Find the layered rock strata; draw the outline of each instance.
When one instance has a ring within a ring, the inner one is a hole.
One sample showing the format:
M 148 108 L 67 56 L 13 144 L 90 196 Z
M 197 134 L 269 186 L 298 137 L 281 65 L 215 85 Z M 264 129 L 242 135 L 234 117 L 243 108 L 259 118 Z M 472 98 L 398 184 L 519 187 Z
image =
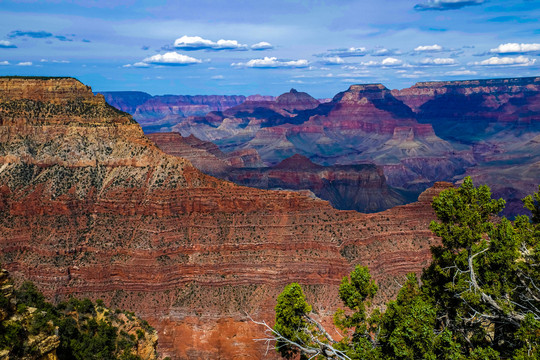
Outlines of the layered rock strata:
M 416 203 L 369 215 L 334 209 L 326 202 L 287 191 L 266 191 L 242 187 L 202 174 L 189 161 L 165 154 L 143 135 L 141 128 L 126 114 L 110 110 L 104 99 L 74 79 L 26 79 L 0 78 L 1 100 L 0 119 L 0 261 L 18 279 L 31 279 L 50 299 L 57 300 L 73 295 L 104 299 L 109 306 L 132 310 L 155 326 L 159 333 L 159 351 L 175 359 L 194 358 L 262 358 L 265 354 L 265 345 L 253 342 L 263 331 L 246 319 L 245 313 L 272 323 L 275 298 L 285 284 L 296 280 L 302 284 L 314 308 L 324 316 L 337 306 L 337 287 L 343 277 L 358 263 L 369 266 L 382 291 L 377 302 L 394 296 L 397 286 L 395 280 L 410 271 L 420 271 L 430 260 L 429 247 L 437 242 L 427 227 L 433 216 L 430 203 L 433 195 L 450 184 L 442 184 L 422 195 Z M 33 106 L 12 110 L 11 104 L 18 99 Z
M 415 200 L 419 193 L 399 191 L 388 186 L 382 168 L 372 164 L 323 166 L 315 164 L 305 157 L 297 154 L 272 167 L 263 167 L 257 152 L 253 149 L 241 150 L 224 155 L 214 143 L 202 141 L 193 136 L 183 137 L 178 133 L 156 133 L 147 135 L 162 150 L 168 154 L 182 157 L 188 160 L 197 168 L 203 172 L 237 184 L 261 189 L 288 190 L 304 190 L 312 192 L 317 197 L 330 202 L 333 207 L 343 210 L 354 210 L 362 212 L 373 212 L 385 210 L 397 205 L 402 205 Z

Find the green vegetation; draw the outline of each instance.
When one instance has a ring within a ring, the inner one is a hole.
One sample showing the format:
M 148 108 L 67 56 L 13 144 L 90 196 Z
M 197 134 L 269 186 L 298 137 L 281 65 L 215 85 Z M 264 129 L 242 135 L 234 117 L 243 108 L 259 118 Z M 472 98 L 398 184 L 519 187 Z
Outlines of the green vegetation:
M 288 359 L 298 353 L 307 358 L 366 359 L 443 359 L 454 360 L 477 359 L 513 359 L 520 360 L 540 358 L 540 191 L 524 199 L 524 206 L 532 212 L 532 218 L 520 216 L 513 222 L 496 216 L 504 207 L 505 201 L 491 199 L 490 189 L 486 186 L 474 187 L 470 178 L 466 178 L 460 189 L 449 189 L 442 192 L 431 203 L 439 220 L 431 222 L 430 229 L 442 239 L 442 245 L 432 248 L 433 262 L 423 273 L 420 284 L 415 274 L 409 274 L 396 299 L 386 304 L 384 311 L 377 309 L 369 311 L 378 286 L 371 279 L 368 268 L 357 266 L 349 276 L 344 278 L 339 288 L 339 296 L 347 309 L 336 311 L 334 322 L 345 337 L 338 342 L 310 315 L 311 307 L 305 300 L 301 287 L 297 284 L 289 284 L 277 299 L 275 328 L 268 328 L 276 341 L 276 349 Z
M 116 312 L 108 311 L 100 299 L 95 305 L 90 299 L 79 300 L 72 298 L 55 306 L 47 302 L 44 297 L 31 282 L 24 282 L 19 289 L 6 293 L 0 291 L 0 352 L 7 350 L 10 358 L 41 358 L 44 351 L 56 350 L 57 357 L 62 360 L 107 359 L 136 360 L 141 358 L 136 353 L 138 343 L 146 341 L 146 334 L 154 331 L 146 322 L 138 320 L 128 313 L 120 311 Z M 135 333 L 128 333 L 122 329 L 121 325 L 127 317 L 130 322 L 129 329 Z M 46 339 L 45 344 L 53 344 L 52 348 L 39 349 L 45 345 L 33 339 Z M 5 289 L 10 289 L 12 285 L 6 285 Z

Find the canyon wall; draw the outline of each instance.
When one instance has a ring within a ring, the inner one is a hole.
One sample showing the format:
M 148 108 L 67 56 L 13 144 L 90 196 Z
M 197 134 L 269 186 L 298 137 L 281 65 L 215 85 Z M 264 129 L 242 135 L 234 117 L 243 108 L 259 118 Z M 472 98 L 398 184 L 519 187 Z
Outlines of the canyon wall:
M 199 358 L 263 358 L 266 346 L 252 340 L 262 336 L 262 330 L 248 320 L 246 314 L 271 323 L 276 296 L 288 282 L 296 281 L 302 284 L 315 310 L 324 318 L 337 307 L 337 288 L 342 278 L 357 264 L 368 265 L 381 290 L 376 302 L 385 301 L 396 293 L 398 280 L 411 271 L 419 272 L 430 260 L 430 246 L 438 243 L 427 227 L 434 216 L 430 206 L 431 197 L 451 184 L 441 183 L 420 196 L 418 202 L 374 214 L 335 210 L 326 202 L 289 191 L 267 191 L 238 186 L 201 173 L 189 161 L 163 153 L 147 138 L 130 116 L 109 107 L 102 96 L 94 96 L 89 88 L 70 78 L 0 78 L 0 261 L 16 279 L 31 279 L 52 301 L 72 296 L 102 298 L 109 307 L 119 307 L 133 311 L 158 329 L 160 354 L 176 359 Z

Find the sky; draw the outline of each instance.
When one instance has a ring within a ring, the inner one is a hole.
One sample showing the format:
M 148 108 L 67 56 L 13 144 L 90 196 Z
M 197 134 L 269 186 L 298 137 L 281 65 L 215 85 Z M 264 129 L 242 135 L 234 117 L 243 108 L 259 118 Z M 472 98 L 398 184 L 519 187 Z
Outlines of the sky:
M 28 0 L 12 1 L 0 0 L 0 75 L 73 76 L 97 91 L 144 91 L 153 95 L 168 94 L 199 94 L 278 95 L 294 88 L 320 98 L 329 98 L 353 84 L 381 83 L 391 89 L 405 88 L 421 81 L 456 80 L 507 77 L 540 76 L 540 0 L 179 0 L 175 1 L 159 0 L 144 1 L 124 0 L 97 1 L 93 0 Z

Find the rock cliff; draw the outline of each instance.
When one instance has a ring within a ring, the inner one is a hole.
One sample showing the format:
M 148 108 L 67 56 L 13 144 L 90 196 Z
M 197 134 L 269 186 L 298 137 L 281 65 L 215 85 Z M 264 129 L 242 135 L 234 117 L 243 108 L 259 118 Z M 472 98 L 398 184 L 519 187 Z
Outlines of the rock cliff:
M 0 260 L 16 279 L 31 279 L 50 299 L 59 300 L 73 295 L 104 299 L 107 305 L 131 310 L 155 326 L 159 334 L 159 351 L 173 358 L 262 358 L 266 348 L 252 340 L 262 335 L 259 328 L 247 320 L 245 313 L 272 323 L 274 300 L 285 284 L 296 281 L 304 285 L 310 301 L 323 316 L 337 306 L 336 290 L 341 278 L 359 263 L 368 266 L 382 289 L 378 302 L 394 296 L 397 286 L 394 280 L 411 271 L 420 271 L 430 260 L 429 246 L 438 242 L 427 227 L 433 216 L 430 204 L 433 195 L 451 184 L 441 184 L 422 195 L 418 202 L 374 214 L 335 210 L 326 202 L 288 191 L 266 191 L 239 186 L 202 174 L 189 161 L 165 154 L 143 135 L 141 128 L 126 114 L 110 110 L 102 96 L 94 96 L 89 88 L 73 79 L 24 79 L 0 78 L 1 102 L 0 131 Z M 32 105 L 30 113 L 25 106 L 10 110 L 16 101 Z

